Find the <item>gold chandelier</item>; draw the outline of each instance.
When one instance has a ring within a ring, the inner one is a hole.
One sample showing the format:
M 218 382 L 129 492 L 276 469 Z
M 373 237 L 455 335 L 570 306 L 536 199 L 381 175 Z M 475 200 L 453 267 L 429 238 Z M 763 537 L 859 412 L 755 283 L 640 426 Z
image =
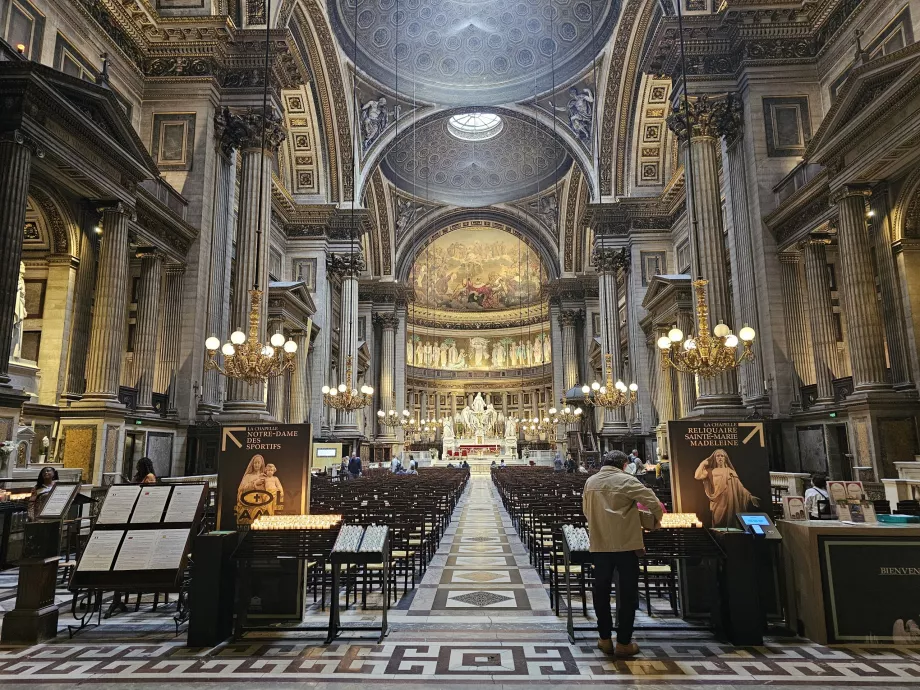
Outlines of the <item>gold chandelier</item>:
M 560 399 L 560 408 L 549 408 L 549 414 L 555 419 L 557 424 L 564 424 L 569 425 L 578 423 L 582 420 L 583 411 L 581 407 L 572 407 L 566 403 L 564 395 Z
M 612 376 L 612 354 L 605 354 L 606 381 L 604 386 L 595 381 L 589 386 L 584 384 L 581 389 L 585 397 L 585 402 L 597 407 L 612 408 L 624 407 L 629 404 L 637 403 L 637 393 L 638 387 L 636 383 L 632 383 L 628 386 L 618 379 L 614 384 Z
M 362 385 L 360 391 L 349 387 L 346 382 L 352 381 L 353 367 L 352 355 L 346 358 L 346 368 L 344 382 L 334 386 L 322 386 L 324 404 L 337 410 L 351 412 L 365 407 L 371 403 L 373 388 L 367 385 Z
M 377 413 L 378 422 L 382 425 L 391 429 L 408 427 L 411 419 L 409 410 L 404 409 L 400 415 L 394 408 L 387 411 L 380 409 Z
M 261 305 L 262 291 L 253 288 L 249 292 L 250 298 L 249 331 L 248 338 L 240 329 L 231 334 L 229 340 L 222 345 L 217 337 L 213 336 L 208 337 L 205 342 L 208 358 L 205 364 L 206 370 L 215 370 L 226 377 L 239 379 L 253 385 L 294 370 L 297 345 L 292 339 L 285 340 L 283 333 L 276 333 L 271 336 L 269 344 L 259 342 L 259 328 L 261 317 Z M 218 350 L 224 355 L 223 368 L 218 362 L 216 358 Z
M 699 332 L 695 338 L 691 335 L 686 335 L 676 326 L 665 336 L 660 337 L 657 342 L 661 357 L 661 364 L 663 369 L 670 367 L 678 371 L 710 378 L 737 367 L 743 362 L 754 360 L 753 344 L 756 334 L 754 329 L 746 325 L 735 335 L 727 325 L 719 322 L 710 334 L 708 318 L 709 310 L 706 289 L 709 280 L 699 278 L 692 283 L 696 297 L 696 313 Z M 739 354 L 738 348 L 740 344 L 742 348 Z
M 529 420 L 524 420 L 524 426 L 525 430 L 537 436 L 548 435 L 555 432 L 556 425 L 560 423 L 557 419 L 557 415 L 549 416 L 545 415 L 535 417 Z

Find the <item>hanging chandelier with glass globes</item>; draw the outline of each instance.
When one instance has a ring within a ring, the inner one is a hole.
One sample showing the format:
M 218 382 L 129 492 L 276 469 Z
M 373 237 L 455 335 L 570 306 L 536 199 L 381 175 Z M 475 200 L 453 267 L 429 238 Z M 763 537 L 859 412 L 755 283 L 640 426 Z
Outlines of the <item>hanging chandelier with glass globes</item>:
M 676 326 L 657 341 L 663 369 L 669 367 L 681 372 L 711 378 L 737 367 L 742 363 L 754 359 L 753 343 L 756 336 L 755 330 L 746 324 L 736 336 L 727 325 L 721 322 L 709 333 L 709 309 L 706 292 L 707 279 L 697 279 L 692 283 L 696 297 L 696 317 L 699 332 L 695 337 L 684 333 Z
M 337 410 L 349 412 L 363 408 L 371 403 L 373 388 L 367 385 L 362 385 L 360 390 L 351 388 L 343 382 L 335 386 L 323 386 L 321 390 L 323 394 L 324 404 Z M 348 356 L 346 360 L 346 369 L 344 382 L 352 381 L 353 365 L 352 357 Z
M 595 380 L 591 385 L 583 385 L 581 389 L 587 404 L 591 404 L 597 407 L 610 408 L 617 408 L 636 403 L 638 387 L 637 383 L 632 383 L 628 386 L 619 379 L 614 383 L 612 376 L 612 354 L 605 354 L 606 381 L 604 386 Z
M 404 409 L 400 415 L 394 408 L 387 411 L 380 409 L 377 413 L 378 422 L 382 425 L 391 429 L 400 428 L 405 428 L 411 419 L 409 410 Z
M 233 332 L 223 346 L 217 337 L 211 335 L 205 342 L 208 358 L 205 364 L 206 370 L 214 370 L 227 377 L 239 379 L 253 385 L 294 370 L 297 345 L 292 339 L 286 339 L 282 333 L 272 334 L 268 345 L 259 341 L 260 308 L 262 292 L 258 290 L 250 290 L 251 309 L 249 317 L 250 323 L 248 336 L 240 330 Z M 217 360 L 218 349 L 224 357 L 223 367 Z
M 560 398 L 560 408 L 549 408 L 549 414 L 557 420 L 556 424 L 564 424 L 569 425 L 578 423 L 582 420 L 583 411 L 581 407 L 573 407 L 567 404 L 564 396 Z

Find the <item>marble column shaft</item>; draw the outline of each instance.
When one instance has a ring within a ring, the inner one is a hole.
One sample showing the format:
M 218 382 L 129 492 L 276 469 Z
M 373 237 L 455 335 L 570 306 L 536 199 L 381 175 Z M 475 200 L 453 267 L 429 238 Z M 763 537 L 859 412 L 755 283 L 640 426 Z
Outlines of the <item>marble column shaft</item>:
M 358 312 L 358 284 L 357 277 L 352 271 L 342 277 L 340 309 L 341 316 L 340 327 L 339 365 L 339 380 L 351 389 L 357 388 L 357 372 L 358 368 L 357 355 L 358 336 L 357 332 Z M 358 434 L 357 420 L 354 412 L 338 410 L 337 414 L 335 431 L 337 435 L 346 434 L 353 436 Z M 352 368 L 350 381 L 346 378 L 347 368 L 347 361 L 350 356 L 352 361 Z
M 623 360 L 620 341 L 618 271 L 627 262 L 623 250 L 597 249 L 594 258 L 599 275 L 599 306 L 601 321 L 601 330 L 603 354 L 611 354 L 612 372 L 602 371 L 602 376 L 605 382 L 608 372 L 614 381 L 621 377 L 619 369 Z M 602 434 L 626 433 L 625 407 L 616 408 L 604 408 Z M 605 359 L 602 365 L 606 369 Z
M 0 179 L 0 254 L 3 258 L 0 274 L 0 326 L 0 385 L 9 383 L 9 359 L 11 354 L 13 326 L 13 316 L 18 295 L 18 284 L 26 210 L 33 152 L 23 136 L 17 132 L 3 133 L 0 139 L 0 170 L 4 171 Z
M 786 340 L 794 371 L 794 398 L 799 401 L 801 387 L 814 381 L 814 359 L 809 357 L 808 346 L 809 339 L 806 322 L 804 296 L 802 288 L 800 271 L 801 257 L 799 251 L 787 251 L 778 255 L 780 260 L 784 309 L 784 322 L 786 326 Z
M 229 310 L 231 257 L 233 249 L 233 210 L 236 181 L 235 150 L 231 149 L 217 155 L 212 236 L 212 248 L 208 302 L 208 335 L 218 337 L 223 343 L 228 339 L 230 332 L 230 314 Z M 220 410 L 220 376 L 216 370 L 204 372 L 203 377 L 201 407 L 211 411 Z
M 689 416 L 696 405 L 697 401 L 695 376 L 688 373 L 681 372 L 677 374 L 678 381 L 680 402 L 679 400 L 680 417 L 683 418 Z M 681 311 L 678 314 L 677 325 L 685 334 L 691 332 L 695 321 L 689 312 Z
M 295 358 L 295 370 L 291 375 L 289 413 L 289 423 L 296 424 L 304 423 L 307 419 L 308 381 L 308 366 L 310 339 L 307 331 L 294 331 L 291 335 L 297 346 Z
M 692 176 L 693 194 L 691 203 L 697 207 L 691 213 L 691 220 L 695 215 L 697 222 L 693 230 L 695 238 L 693 251 L 701 276 L 710 281 L 706 287 L 708 297 L 710 331 L 720 322 L 732 324 L 731 305 L 726 268 L 727 256 L 724 240 L 718 169 L 719 141 L 711 136 L 693 136 L 690 142 L 693 163 Z M 701 377 L 699 383 L 700 394 L 695 405 L 700 408 L 711 406 L 741 406 L 736 370 L 728 370 L 710 378 Z M 685 169 L 688 169 L 689 149 L 685 147 L 684 153 Z M 693 332 L 698 334 L 699 324 L 695 322 Z
M 102 220 L 102 236 L 99 257 L 90 342 L 86 368 L 86 391 L 82 400 L 117 403 L 124 353 L 128 291 L 128 224 L 127 209 L 119 206 L 104 209 Z
M 176 387 L 175 383 L 179 365 L 180 336 L 181 322 L 175 315 L 182 313 L 182 291 L 185 267 L 174 265 L 165 267 L 165 279 L 163 283 L 158 353 L 154 388 L 156 392 L 169 394 L 169 411 L 176 410 Z
M 96 267 L 98 247 L 98 236 L 91 230 L 84 228 L 81 237 L 79 258 L 80 262 L 78 267 L 74 290 L 74 308 L 66 389 L 65 397 L 72 398 L 80 396 L 85 390 L 85 369 L 91 329 L 93 294 L 96 277 Z
M 881 295 L 882 319 L 885 331 L 892 382 L 896 388 L 910 389 L 914 388 L 908 361 L 907 337 L 900 285 L 892 249 L 891 220 L 886 189 L 881 188 L 870 197 L 870 206 L 874 214 L 870 221 L 870 233 L 875 249 Z
M 560 320 L 562 335 L 564 374 L 563 384 L 564 388 L 563 394 L 570 390 L 578 385 L 578 371 L 577 324 L 582 317 L 582 312 L 578 310 L 563 310 L 560 314 Z
M 248 335 L 251 300 L 249 292 L 255 282 L 263 292 L 263 305 L 268 287 L 264 263 L 256 254 L 257 232 L 262 231 L 261 251 L 264 256 L 268 254 L 271 180 L 271 165 L 268 155 L 260 148 L 247 148 L 242 151 L 240 198 L 238 217 L 235 281 L 231 308 L 230 331 L 241 330 Z M 262 383 L 250 384 L 238 379 L 230 378 L 225 409 L 258 414 L 265 409 Z M 260 342 L 265 342 L 265 328 L 267 321 L 264 308 L 258 334 Z M 263 197 L 260 216 L 259 200 L 260 176 L 264 176 Z
M 141 260 L 141 269 L 138 290 L 134 356 L 134 369 L 138 394 L 137 406 L 140 411 L 149 411 L 153 410 L 152 397 L 156 362 L 163 261 L 162 255 L 152 249 L 139 253 Z
M 887 375 L 882 326 L 870 251 L 870 245 L 866 220 L 866 191 L 846 188 L 836 195 L 839 214 L 838 238 L 841 264 L 841 284 L 848 329 L 847 336 L 855 391 L 882 390 L 890 388 Z
M 826 246 L 830 241 L 823 238 L 812 238 L 805 244 L 805 269 L 811 330 L 814 356 L 815 379 L 817 384 L 817 401 L 822 402 L 829 402 L 833 400 L 833 389 L 832 382 L 839 371 L 839 357 L 837 346 L 833 309 L 826 258 Z
M 732 267 L 733 289 L 741 313 L 733 314 L 736 322 L 732 325 L 736 332 L 746 325 L 752 326 L 759 335 L 761 331 L 759 319 L 758 292 L 754 262 L 751 214 L 748 197 L 747 167 L 742 137 L 736 134 L 730 142 L 726 135 L 724 179 L 730 212 L 734 253 Z M 763 362 L 760 338 L 755 338 L 753 346 L 755 356 L 753 361 L 746 362 L 739 369 L 742 396 L 745 401 L 754 401 L 763 399 L 765 395 Z
M 270 377 L 267 382 L 267 409 L 276 422 L 285 424 L 285 375 Z M 283 333 L 283 322 L 279 319 L 271 319 L 268 325 L 268 339 L 275 333 Z
M 374 319 L 381 327 L 381 347 L 379 381 L 379 404 L 377 408 L 387 413 L 392 409 L 401 415 L 402 410 L 397 404 L 394 398 L 395 367 L 396 349 L 396 329 L 398 325 L 398 320 L 395 314 L 385 313 L 376 315 Z M 378 435 L 389 440 L 395 438 L 394 429 L 378 423 Z

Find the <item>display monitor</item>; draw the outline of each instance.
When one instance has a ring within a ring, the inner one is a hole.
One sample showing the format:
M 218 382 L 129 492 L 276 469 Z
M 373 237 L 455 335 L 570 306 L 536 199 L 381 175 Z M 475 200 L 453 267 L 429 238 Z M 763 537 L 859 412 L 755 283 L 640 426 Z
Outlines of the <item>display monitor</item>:
M 762 526 L 766 526 L 770 525 L 770 520 L 766 515 L 758 514 L 738 514 L 744 525 L 749 526 L 757 525 Z
M 329 458 L 330 457 L 337 457 L 338 453 L 336 448 L 316 448 L 315 451 L 317 457 Z

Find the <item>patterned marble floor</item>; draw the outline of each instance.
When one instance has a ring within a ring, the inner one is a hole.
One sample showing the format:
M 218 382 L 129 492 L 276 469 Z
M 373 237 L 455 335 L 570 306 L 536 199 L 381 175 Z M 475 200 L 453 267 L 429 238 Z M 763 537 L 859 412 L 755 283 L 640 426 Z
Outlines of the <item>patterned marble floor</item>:
M 72 688 L 76 685 L 127 688 L 165 681 L 188 688 L 219 688 L 242 681 L 250 689 L 284 684 L 312 688 L 381 687 L 575 687 L 579 685 L 615 685 L 619 687 L 674 688 L 705 685 L 727 688 L 768 684 L 774 687 L 920 687 L 920 647 L 870 646 L 825 647 L 794 639 L 771 639 L 761 647 L 732 647 L 700 632 L 637 633 L 643 653 L 631 661 L 611 660 L 595 649 L 593 638 L 572 646 L 566 639 L 563 620 L 553 615 L 546 589 L 533 569 L 487 477 L 474 477 L 434 560 L 419 586 L 390 611 L 391 634 L 384 642 L 347 636 L 328 646 L 291 632 L 250 633 L 240 640 L 211 649 L 185 648 L 184 633 L 176 637 L 171 619 L 172 605 L 152 614 L 148 602 L 137 612 L 121 614 L 69 640 L 65 632 L 51 643 L 25 648 L 0 648 L 0 682 L 3 687 Z M 371 608 L 346 611 L 342 621 L 366 621 L 378 616 Z M 312 606 L 306 617 L 315 623 L 323 614 Z M 7 583 L 0 577 L 0 602 Z

